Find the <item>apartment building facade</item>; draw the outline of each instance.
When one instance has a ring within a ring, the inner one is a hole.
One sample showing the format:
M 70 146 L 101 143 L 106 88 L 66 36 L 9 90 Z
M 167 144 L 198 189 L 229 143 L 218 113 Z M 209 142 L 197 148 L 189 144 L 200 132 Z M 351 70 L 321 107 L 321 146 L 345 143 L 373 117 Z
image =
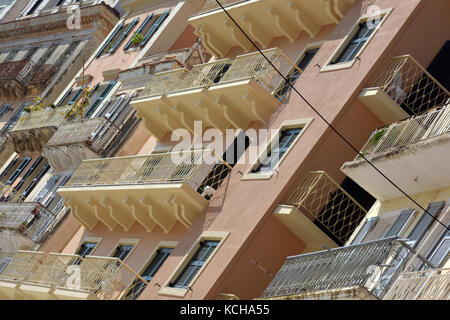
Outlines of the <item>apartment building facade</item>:
M 58 172 L 68 172 L 71 178 L 57 191 L 72 214 L 37 252 L 19 252 L 11 258 L 0 275 L 0 291 L 5 298 L 70 299 L 249 299 L 273 296 L 267 288 L 277 284 L 286 257 L 301 254 L 313 255 L 324 248 L 330 251 L 346 250 L 345 244 L 353 244 L 372 218 L 391 212 L 385 225 L 400 228 L 391 219 L 405 220 L 406 213 L 402 214 L 406 200 L 380 186 L 391 198 L 387 201 L 374 191 L 378 181 L 358 169 L 366 164 L 348 165 L 354 173 L 340 166 L 355 157 L 355 153 L 321 118 L 325 119 L 359 150 L 364 146 L 374 129 L 445 104 L 449 89 L 423 67 L 409 81 L 397 70 L 409 59 L 419 66 L 429 66 L 433 60 L 439 70 L 443 60 L 435 60 L 447 40 L 448 23 L 442 15 L 450 8 L 446 2 L 376 0 L 294 1 L 222 1 L 227 13 L 214 1 L 123 1 L 124 16 L 58 100 L 61 105 L 76 104 L 86 85 L 94 89 L 88 104 L 75 116 L 86 119 L 62 124 L 43 148 L 52 168 Z M 435 87 L 431 102 L 420 103 L 409 96 L 410 90 L 426 95 L 415 86 L 418 78 Z M 425 183 L 423 205 L 428 201 L 442 201 L 446 195 L 446 185 L 436 194 L 433 180 Z M 195 142 L 181 151 L 181 163 L 173 162 L 179 136 L 180 129 Z M 229 139 L 211 155 L 213 138 L 229 134 Z M 389 245 L 400 247 L 402 253 L 413 245 L 393 239 L 389 230 Z M 251 135 L 263 129 L 279 133 L 266 139 Z M 414 217 L 408 220 L 409 231 L 420 218 L 420 210 L 416 208 Z M 80 272 L 79 282 L 70 277 L 70 268 L 76 266 Z M 304 99 L 291 89 L 287 82 L 291 82 Z M 389 80 L 379 76 L 389 69 Z M 402 62 L 389 67 L 393 60 Z M 384 230 L 370 237 L 380 237 Z M 420 45 L 414 40 L 422 36 Z M 205 155 L 215 160 L 207 162 Z
M 83 65 L 83 61 L 92 53 L 114 26 L 119 14 L 113 9 L 96 1 L 80 9 L 77 18 L 80 26 L 72 26 L 73 20 L 67 12 L 60 7 L 53 13 L 47 11 L 54 7 L 47 6 L 33 16 L 28 15 L 18 15 L 15 20 L 1 24 L 1 73 L 1 84 L 2 88 L 1 105 L 2 128 L 1 177 L 2 192 L 0 205 L 2 214 L 2 251 L 13 251 L 19 249 L 36 249 L 53 227 L 65 216 L 66 210 L 62 204 L 61 198 L 56 195 L 56 189 L 38 187 L 43 181 L 53 176 L 51 168 L 46 158 L 42 157 L 42 146 L 51 136 L 63 118 L 63 114 L 58 106 L 53 103 L 60 93 Z M 60 175 L 52 178 L 57 183 L 64 183 L 68 178 Z

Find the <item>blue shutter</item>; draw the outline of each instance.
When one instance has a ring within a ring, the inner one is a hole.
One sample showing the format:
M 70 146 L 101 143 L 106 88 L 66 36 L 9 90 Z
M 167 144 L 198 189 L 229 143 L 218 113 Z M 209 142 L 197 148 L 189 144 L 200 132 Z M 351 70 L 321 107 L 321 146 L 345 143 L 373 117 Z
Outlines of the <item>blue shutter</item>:
M 153 12 L 152 14 L 148 15 L 144 21 L 140 26 L 136 32 L 136 34 L 140 33 L 145 27 L 149 21 L 153 18 L 154 14 Z M 124 51 L 128 50 L 129 48 L 132 44 L 133 39 L 130 39 L 124 48 Z
M 60 100 L 57 104 L 56 106 L 59 107 L 61 107 L 62 104 L 72 92 L 72 89 L 70 89 L 67 91 L 66 92 L 62 99 L 60 99 Z
M 6 113 L 10 110 L 11 110 L 11 104 L 10 104 L 7 103 L 3 104 L 0 110 L 0 118 Z
M 16 164 L 18 160 L 17 158 L 10 162 L 10 163 L 5 170 L 1 173 L 0 178 L 0 179 L 4 178 L 15 164 Z
M 25 175 L 24 175 L 19 183 L 15 186 L 14 191 L 16 191 L 20 189 L 24 184 L 25 183 L 27 178 L 33 173 L 44 158 L 41 155 L 32 165 Z
M 83 89 L 78 89 L 77 91 L 71 99 L 68 104 L 70 106 L 76 103 L 77 101 L 80 97 L 83 91 Z
M 362 243 L 364 239 L 371 230 L 372 232 L 372 230 L 378 221 L 379 218 L 377 217 L 373 217 L 366 220 L 366 221 L 355 238 L 354 239 L 351 244 L 353 245 Z
M 22 198 L 26 198 L 31 192 L 42 177 L 50 168 L 50 166 L 47 162 L 46 164 L 41 170 L 38 174 L 33 180 L 30 184 L 25 190 L 22 194 Z
M 415 210 L 409 209 L 404 209 L 406 210 L 402 210 L 395 222 L 387 232 L 385 236 L 385 238 L 393 237 L 394 236 L 398 236 L 401 232 L 406 224 L 408 222 L 414 211 Z
M 11 185 L 31 161 L 31 159 L 30 157 L 26 157 L 19 166 L 10 177 L 7 181 L 6 184 L 7 185 Z
M 122 28 L 124 26 L 124 22 L 121 22 L 121 23 L 117 25 L 113 32 L 108 39 L 103 45 L 98 52 L 96 56 L 96 58 L 100 57 L 105 49 L 109 44 L 112 40 Z
M 135 27 L 139 20 L 139 18 L 135 18 L 128 27 L 121 35 L 114 45 L 113 46 L 109 51 L 108 53 L 113 53 L 117 48 L 124 40 L 129 34 L 134 27 Z
M 151 28 L 140 45 L 141 47 L 145 45 L 153 35 L 158 29 L 159 27 L 168 16 L 171 11 L 170 9 L 169 9 L 161 15 Z
M 88 119 L 95 111 L 102 102 L 106 97 L 115 85 L 116 85 L 117 81 L 110 81 L 109 83 L 100 95 L 96 100 L 90 107 L 87 111 L 85 115 L 85 119 Z

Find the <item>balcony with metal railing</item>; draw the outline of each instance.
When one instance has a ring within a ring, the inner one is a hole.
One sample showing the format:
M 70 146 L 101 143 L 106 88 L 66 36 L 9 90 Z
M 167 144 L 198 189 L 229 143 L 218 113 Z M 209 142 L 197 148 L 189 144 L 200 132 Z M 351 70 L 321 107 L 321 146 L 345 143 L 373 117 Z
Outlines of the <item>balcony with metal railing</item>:
M 139 275 L 129 266 L 118 258 L 89 256 L 83 257 L 76 255 L 23 251 L 19 251 L 15 253 L 0 253 L 0 299 L 50 300 L 54 299 L 73 300 L 112 300 L 127 299 L 137 292 L 141 292 L 149 283 Z
M 11 202 L 9 203 L 0 203 L 0 238 L 0 242 L 3 244 L 13 241 L 15 241 L 29 247 L 42 242 L 46 237 L 52 226 L 55 219 L 55 215 L 39 203 L 31 203 L 25 202 L 17 203 Z
M 379 119 L 388 124 L 405 118 L 411 115 L 417 115 L 434 108 L 441 107 L 450 101 L 450 92 L 441 84 L 415 59 L 410 55 L 404 55 L 392 58 L 382 70 L 373 83 L 363 90 L 359 98 Z
M 393 238 L 388 238 L 360 244 L 326 250 L 318 252 L 289 257 L 283 266 L 262 295 L 262 299 L 383 299 L 398 277 L 406 264 L 414 253 L 404 241 Z
M 209 150 L 194 151 L 175 153 L 151 154 L 153 155 L 91 160 L 85 160 L 64 187 L 58 189 L 58 194 L 63 197 L 66 205 L 71 207 L 73 215 L 89 230 L 93 229 L 100 221 L 112 232 L 119 224 L 126 232 L 137 222 L 150 233 L 157 225 L 168 233 L 177 222 L 189 228 L 198 214 L 207 206 L 209 198 L 225 179 L 232 168 L 220 158 L 213 156 Z
M 14 144 L 15 151 L 18 153 L 32 153 L 36 152 L 43 153 L 43 148 L 56 131 L 59 126 L 65 119 L 66 114 L 70 109 L 72 107 L 66 106 L 65 107 L 55 108 L 48 107 L 44 109 L 33 111 L 23 113 L 14 128 L 10 131 L 10 135 Z
M 374 131 L 361 151 L 363 155 L 376 165 L 382 172 L 402 187 L 404 191 L 411 195 L 448 186 L 450 179 L 446 159 L 450 159 L 450 104 L 446 106 L 392 124 Z M 370 165 L 358 155 L 354 160 L 344 164 L 341 170 L 353 180 L 379 200 L 385 200 L 403 196 L 402 194 L 380 175 L 376 173 Z M 430 174 L 430 170 L 431 170 L 440 174 Z
M 309 36 L 314 37 L 323 26 L 338 23 L 356 0 L 311 1 L 307 0 L 279 0 L 275 1 L 269 0 L 219 0 L 220 3 L 235 20 L 244 31 L 263 49 L 267 48 L 274 38 L 282 36 L 293 42 L 302 32 L 306 32 Z M 216 0 L 207 0 L 198 14 L 190 18 L 189 22 L 195 29 L 197 34 L 202 37 L 205 47 L 217 57 L 224 57 L 232 47 L 241 47 L 246 53 L 252 48 L 252 44 L 245 37 L 239 29 L 222 9 Z
M 424 271 L 408 272 L 402 273 L 396 282 L 388 292 L 384 299 L 387 300 L 450 300 L 450 269 L 433 269 Z
M 286 201 L 282 204 L 278 206 L 275 212 L 275 216 L 289 229 L 307 244 L 304 252 L 316 251 L 321 249 L 323 244 L 329 247 L 335 247 L 344 244 L 368 212 L 333 179 L 325 171 L 315 171 L 306 173 L 298 185 L 298 186 Z
M 299 73 L 303 72 L 280 50 L 276 48 L 264 52 L 270 63 L 259 53 L 254 53 L 238 56 L 232 60 L 225 59 L 193 66 L 190 70 L 183 68 L 155 74 L 139 97 L 133 100 L 131 104 L 138 112 L 138 116 L 144 119 L 147 128 L 157 139 L 162 139 L 166 133 L 182 128 L 194 132 L 194 120 L 202 121 L 206 127 L 211 127 L 223 131 L 231 126 L 237 128 L 247 128 L 250 123 L 254 121 L 265 123 L 272 113 L 278 106 L 281 93 L 280 89 L 283 84 L 283 79 L 270 64 L 274 64 L 285 76 L 296 68 Z

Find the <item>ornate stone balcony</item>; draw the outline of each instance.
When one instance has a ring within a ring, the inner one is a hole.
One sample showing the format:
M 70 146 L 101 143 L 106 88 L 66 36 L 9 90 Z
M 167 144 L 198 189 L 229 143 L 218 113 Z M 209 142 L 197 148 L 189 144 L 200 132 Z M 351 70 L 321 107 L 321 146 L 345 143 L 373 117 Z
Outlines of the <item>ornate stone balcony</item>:
M 22 202 L 20 203 L 0 203 L 0 245 L 3 251 L 14 250 L 10 246 L 17 247 L 15 246 L 30 249 L 36 244 L 41 243 L 48 233 L 55 219 L 55 215 L 39 203 L 30 203 Z
M 22 60 L 20 61 L 15 61 L 0 63 L 0 96 L 9 99 L 22 99 L 27 95 L 29 86 L 33 78 L 36 74 L 36 68 L 34 62 L 30 60 Z
M 71 207 L 72 213 L 88 230 L 92 230 L 100 221 L 111 231 L 119 225 L 127 232 L 137 221 L 150 233 L 157 225 L 168 233 L 177 222 L 189 228 L 198 214 L 206 207 L 208 202 L 204 197 L 210 197 L 226 177 L 231 167 L 222 160 L 211 156 L 211 152 L 206 150 L 188 152 L 156 154 L 152 155 L 92 160 L 85 160 L 64 187 L 58 189 L 58 193 L 63 197 L 67 206 Z
M 89 256 L 83 257 L 76 255 L 23 251 L 15 253 L 0 253 L 0 266 L 4 265 L 0 270 L 0 299 L 51 300 L 55 299 L 68 300 L 111 300 L 126 299 L 138 290 L 142 291 L 149 283 L 140 276 L 130 267 L 118 258 Z M 79 274 L 79 278 L 72 276 Z
M 32 111 L 29 113 L 23 113 L 17 124 L 15 126 L 10 132 L 16 152 L 21 153 L 26 153 L 43 152 L 43 148 L 56 131 L 59 126 L 65 119 L 66 113 L 70 110 L 69 106 L 53 109 L 52 108 L 48 108 L 37 111 Z
M 253 120 L 265 123 L 279 104 L 279 91 L 283 84 L 282 78 L 264 57 L 258 53 L 253 53 L 239 56 L 233 60 L 225 59 L 193 66 L 190 70 L 184 68 L 155 74 L 142 94 L 131 102 L 132 107 L 138 111 L 138 116 L 144 119 L 147 128 L 156 138 L 161 139 L 168 133 L 181 128 L 194 132 L 194 120 L 202 121 L 207 126 L 223 131 L 228 127 L 247 128 Z M 302 72 L 293 62 L 278 49 L 271 49 L 264 52 L 267 57 L 282 73 L 287 74 L 296 68 L 298 72 Z
M 262 295 L 262 299 L 382 299 L 394 283 L 413 253 L 408 245 L 404 242 L 395 238 L 388 238 L 360 244 L 289 257 L 286 262 Z
M 321 1 L 299 0 L 219 0 L 222 5 L 245 32 L 263 49 L 267 48 L 275 37 L 284 36 L 291 42 L 295 41 L 301 32 L 306 32 L 310 37 L 314 37 L 323 26 L 339 22 L 355 0 L 339 0 Z M 217 57 L 224 57 L 231 48 L 238 46 L 247 52 L 252 49 L 252 45 L 228 16 L 220 7 L 215 0 L 207 0 L 200 12 L 189 19 L 189 23 L 196 29 L 196 33 L 202 37 L 205 47 Z
M 448 186 L 450 181 L 450 175 L 447 162 L 442 159 L 450 159 L 450 106 L 448 105 L 442 108 L 392 124 L 374 131 L 361 152 L 367 158 L 379 168 L 384 174 L 388 176 L 406 192 L 411 195 Z M 358 156 L 352 161 L 345 163 L 341 169 L 344 173 L 379 200 L 386 200 L 404 196 L 401 192 L 373 169 L 365 160 Z M 429 174 L 434 172 L 439 174 Z
M 368 87 L 363 90 L 359 98 L 378 118 L 387 124 L 403 119 L 411 115 L 417 115 L 433 108 L 441 107 L 450 101 L 450 92 L 444 87 L 415 59 L 410 54 L 392 58 L 380 73 L 374 82 Z
M 329 247 L 336 247 L 338 244 L 343 245 L 367 213 L 365 209 L 325 172 L 321 171 L 307 173 L 298 184 L 298 186 L 290 196 L 283 204 L 278 206 L 275 212 L 275 216 L 289 229 L 307 244 L 305 252 L 320 250 L 323 243 Z

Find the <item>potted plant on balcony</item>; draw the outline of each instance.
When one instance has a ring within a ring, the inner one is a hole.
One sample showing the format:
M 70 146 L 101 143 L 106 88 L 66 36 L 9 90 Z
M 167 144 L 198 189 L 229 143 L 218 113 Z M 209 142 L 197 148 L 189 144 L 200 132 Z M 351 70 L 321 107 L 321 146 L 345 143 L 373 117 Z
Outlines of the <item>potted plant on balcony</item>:
M 133 46 L 138 46 L 143 42 L 145 38 L 142 34 L 138 33 L 134 33 L 134 35 L 132 39 L 132 42 Z
M 80 97 L 74 105 L 68 111 L 65 115 L 65 119 L 68 121 L 72 121 L 78 118 L 78 116 L 81 116 L 81 120 L 82 120 L 84 111 L 89 107 L 90 103 L 90 96 L 93 91 L 93 88 L 85 88 L 82 93 Z
M 385 134 L 386 133 L 386 129 L 382 129 L 374 134 L 370 141 L 370 143 L 374 146 L 378 144 L 378 143 Z

